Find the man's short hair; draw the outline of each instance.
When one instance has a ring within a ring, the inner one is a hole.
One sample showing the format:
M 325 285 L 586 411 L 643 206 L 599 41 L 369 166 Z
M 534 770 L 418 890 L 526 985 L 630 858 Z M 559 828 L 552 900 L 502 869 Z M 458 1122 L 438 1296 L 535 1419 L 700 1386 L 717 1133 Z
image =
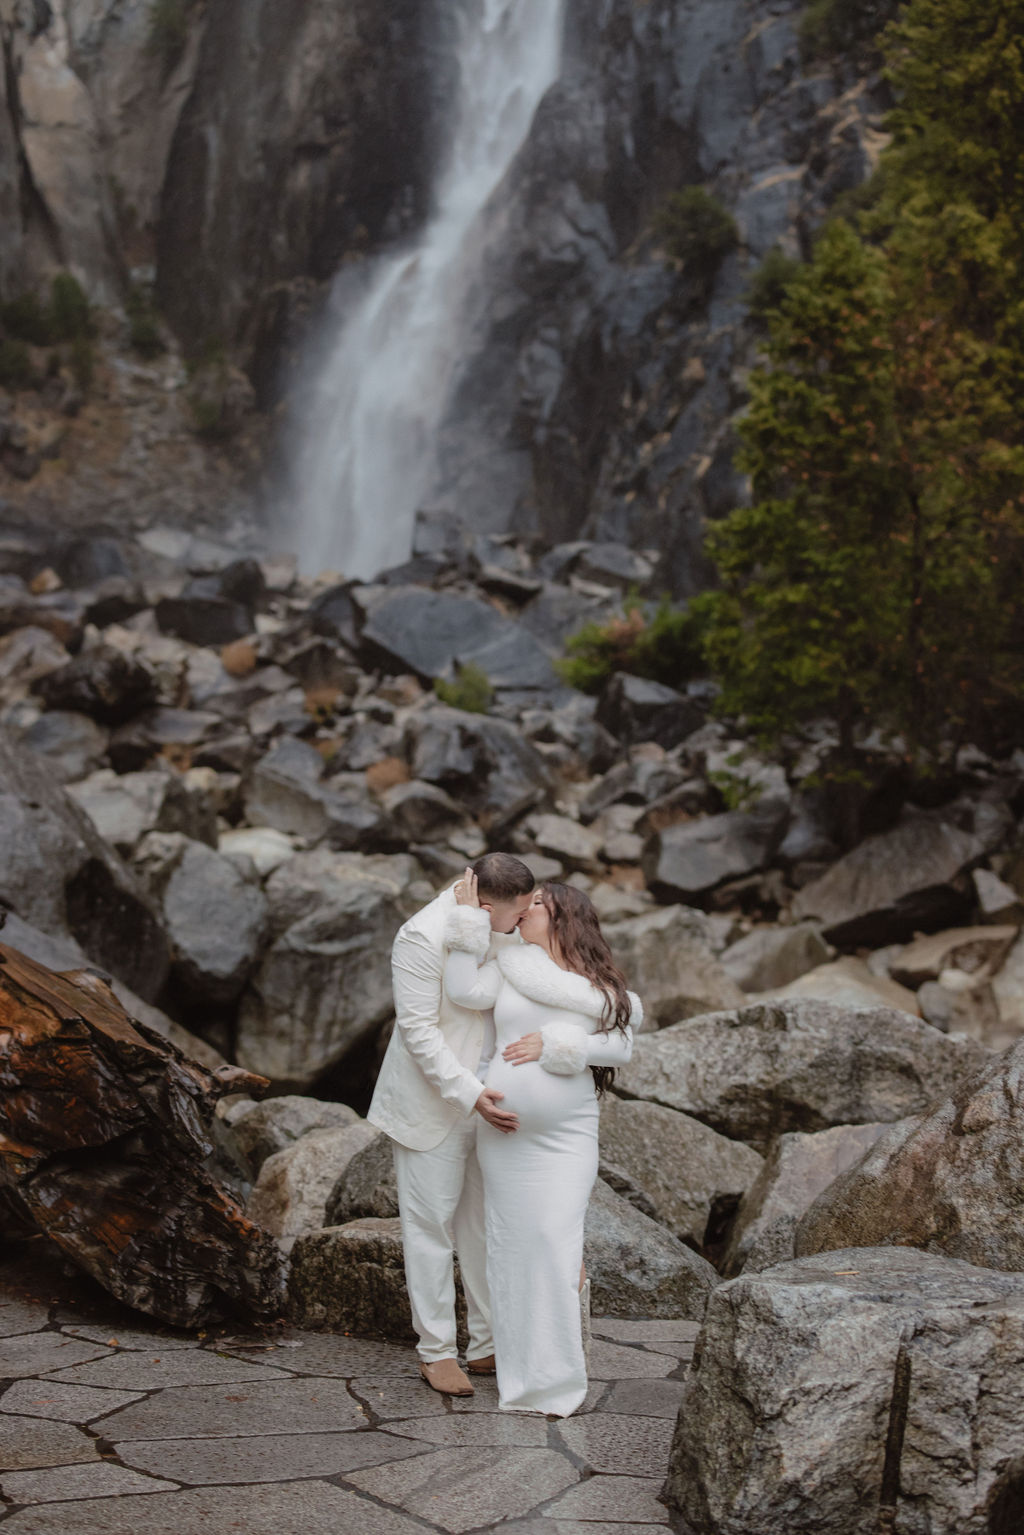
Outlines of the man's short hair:
M 493 852 L 485 855 L 473 863 L 472 867 L 478 881 L 478 893 L 481 898 L 493 901 L 507 901 L 530 894 L 535 886 L 535 879 L 528 866 L 519 858 L 503 852 Z

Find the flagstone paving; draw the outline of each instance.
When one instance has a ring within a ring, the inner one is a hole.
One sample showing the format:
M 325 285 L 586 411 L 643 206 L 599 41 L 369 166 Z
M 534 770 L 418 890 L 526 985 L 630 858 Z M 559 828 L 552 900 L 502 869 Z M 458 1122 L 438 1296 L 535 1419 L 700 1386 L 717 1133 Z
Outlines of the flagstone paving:
M 582 1410 L 568 1420 L 499 1413 L 493 1379 L 478 1379 L 472 1399 L 440 1398 L 420 1380 L 412 1349 L 370 1339 L 284 1330 L 177 1333 L 128 1311 L 89 1286 L 68 1278 L 41 1290 L 0 1262 L 0 1520 L 4 1535 L 205 1535 L 214 1527 L 254 1535 L 463 1535 L 500 1526 L 504 1535 L 655 1535 L 669 1526 L 669 1514 L 658 1499 L 697 1327 L 687 1321 L 594 1320 L 590 1389 Z

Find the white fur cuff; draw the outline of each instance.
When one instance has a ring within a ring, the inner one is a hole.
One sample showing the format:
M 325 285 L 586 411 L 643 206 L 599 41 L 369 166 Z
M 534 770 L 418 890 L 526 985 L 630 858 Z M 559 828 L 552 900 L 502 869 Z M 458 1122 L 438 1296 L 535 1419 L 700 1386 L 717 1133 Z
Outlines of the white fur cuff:
M 577 1025 L 561 1022 L 546 1024 L 541 1030 L 543 1043 L 539 1064 L 551 1073 L 562 1075 L 576 1074 L 584 1070 L 587 1064 L 587 1046 L 588 1032 Z
M 457 906 L 447 915 L 444 932 L 444 943 L 447 948 L 469 953 L 482 959 L 490 945 L 492 933 L 489 912 L 475 907 Z

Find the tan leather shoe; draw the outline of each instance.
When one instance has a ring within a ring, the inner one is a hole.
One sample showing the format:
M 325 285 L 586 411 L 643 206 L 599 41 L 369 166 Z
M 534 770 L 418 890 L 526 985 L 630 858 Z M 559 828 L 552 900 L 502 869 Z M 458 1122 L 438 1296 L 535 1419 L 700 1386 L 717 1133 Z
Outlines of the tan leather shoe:
M 473 1396 L 474 1387 L 455 1359 L 451 1358 L 428 1364 L 420 1363 L 420 1375 L 432 1389 L 440 1393 L 455 1396 Z
M 467 1362 L 466 1369 L 469 1374 L 484 1375 L 495 1375 L 495 1355 L 491 1354 Z

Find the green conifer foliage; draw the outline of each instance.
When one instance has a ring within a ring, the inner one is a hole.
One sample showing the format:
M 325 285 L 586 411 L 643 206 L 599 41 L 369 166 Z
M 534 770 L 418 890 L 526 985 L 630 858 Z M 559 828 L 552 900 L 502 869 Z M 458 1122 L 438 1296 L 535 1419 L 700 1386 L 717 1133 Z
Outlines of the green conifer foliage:
M 769 317 L 764 366 L 754 376 L 750 411 L 743 428 L 743 464 L 753 478 L 754 502 L 714 528 L 708 544 L 721 572 L 722 589 L 703 597 L 707 654 L 723 683 L 723 703 L 772 736 L 815 714 L 832 713 L 849 755 L 858 725 L 869 720 L 891 726 L 916 759 L 1020 721 L 1024 696 L 1024 635 L 1017 613 L 1024 561 L 1024 310 L 1018 286 L 1024 255 L 1024 0 L 975 7 L 964 0 L 913 0 L 885 37 L 898 105 L 878 195 L 854 225 L 837 220 L 822 233 L 812 261 L 795 274 Z

